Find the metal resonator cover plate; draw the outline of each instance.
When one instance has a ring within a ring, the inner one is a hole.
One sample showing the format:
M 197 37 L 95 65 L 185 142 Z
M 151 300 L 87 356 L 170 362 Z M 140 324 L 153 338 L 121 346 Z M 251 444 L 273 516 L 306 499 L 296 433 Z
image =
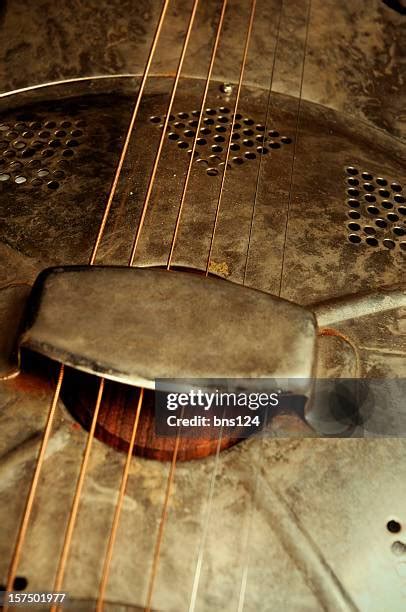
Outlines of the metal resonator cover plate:
M 23 335 L 22 344 L 63 363 L 122 382 L 153 389 L 156 378 L 293 378 L 309 380 L 312 373 L 316 324 L 314 316 L 304 308 L 266 293 L 221 280 L 189 273 L 119 267 L 70 267 L 50 269 L 41 274 L 33 290 L 31 309 L 32 322 Z M 253 386 L 259 385 L 254 379 Z

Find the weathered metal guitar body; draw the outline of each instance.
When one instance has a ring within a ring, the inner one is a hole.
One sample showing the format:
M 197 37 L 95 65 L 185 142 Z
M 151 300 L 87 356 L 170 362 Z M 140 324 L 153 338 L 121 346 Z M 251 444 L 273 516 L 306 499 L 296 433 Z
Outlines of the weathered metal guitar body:
M 212 1 L 199 8 L 185 68 L 179 82 L 163 140 L 160 160 L 133 263 L 138 268 L 167 268 L 170 253 L 172 270 L 204 273 L 294 302 L 310 327 L 314 310 L 321 331 L 307 375 L 390 379 L 405 377 L 405 310 L 399 288 L 396 302 L 359 302 L 354 319 L 340 313 L 340 297 L 398 285 L 405 277 L 406 237 L 406 146 L 402 138 L 401 95 L 392 94 L 391 107 L 364 104 L 357 89 L 351 114 L 352 71 L 371 69 L 372 60 L 359 68 L 359 57 L 341 48 L 332 70 L 337 76 L 332 95 L 303 70 L 304 58 L 323 75 L 321 56 L 331 10 L 337 37 L 360 31 L 350 9 L 333 2 L 329 8 L 315 1 L 309 14 L 307 3 L 258 2 L 250 51 L 236 111 L 239 71 L 251 2 L 231 1 L 202 118 L 199 114 L 214 33 L 221 3 Z M 219 455 L 216 444 L 181 446 L 162 536 L 161 529 L 170 462 L 175 444 L 163 447 L 150 434 L 152 419 L 150 411 L 135 441 L 103 604 L 104 610 L 290 610 L 355 610 L 378 612 L 388 600 L 392 612 L 404 609 L 406 540 L 403 533 L 388 533 L 388 520 L 406 526 L 404 439 L 320 439 L 308 422 L 293 414 L 281 414 L 270 423 L 269 435 L 236 443 L 231 431 Z M 20 370 L 15 349 L 29 289 L 45 267 L 88 265 L 140 83 L 148 45 L 158 18 L 159 3 L 128 7 L 133 30 L 150 34 L 136 39 L 128 33 L 131 50 L 117 69 L 117 57 L 104 47 L 120 43 L 120 28 L 99 28 L 91 69 L 81 68 L 79 49 L 70 69 L 49 55 L 31 81 L 13 82 L 0 98 L 0 275 L 0 483 L 1 497 L 0 578 L 5 584 L 59 367 L 34 352 L 23 352 Z M 105 389 L 62 582 L 77 610 L 95 610 L 126 457 L 129 448 L 138 390 L 112 375 Z M 88 372 L 104 373 L 95 367 L 66 373 L 17 572 L 28 581 L 27 591 L 52 590 L 98 391 L 99 379 Z M 181 2 L 169 10 L 161 44 L 143 95 L 124 164 L 94 261 L 99 266 L 127 266 L 163 130 L 177 61 L 193 2 Z M 401 17 L 375 0 L 369 26 L 372 36 L 381 41 L 381 27 L 401 27 Z M 376 422 L 384 421 L 387 438 L 406 431 L 402 406 L 395 403 L 391 414 L 375 413 Z M 379 58 L 376 97 L 385 100 L 385 83 L 402 82 L 397 62 L 387 78 Z M 195 151 L 175 244 L 173 238 L 190 158 Z M 154 329 L 161 364 L 177 366 L 177 352 L 166 358 Z M 6 33 L 18 16 L 11 2 L 3 15 Z M 25 68 L 9 39 L 10 63 Z M 236 347 L 248 346 L 241 319 Z M 265 364 L 265 338 L 256 339 Z M 148 387 L 148 377 L 137 370 L 137 381 Z M 69 38 L 77 26 L 60 25 Z M 71 19 L 87 19 L 84 6 Z M 40 44 L 32 43 L 39 64 Z M 297 344 L 310 355 L 310 344 Z M 282 317 L 278 322 L 281 339 L 284 331 Z M 218 319 L 226 327 L 224 309 Z M 345 78 L 340 63 L 349 65 Z M 56 27 L 50 16 L 47 31 Z

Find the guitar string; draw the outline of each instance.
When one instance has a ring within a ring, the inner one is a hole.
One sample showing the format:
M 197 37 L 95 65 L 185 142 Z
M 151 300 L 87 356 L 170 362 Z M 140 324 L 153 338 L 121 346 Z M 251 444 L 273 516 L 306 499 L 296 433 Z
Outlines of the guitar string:
M 167 262 L 167 270 L 169 270 L 171 265 L 179 228 L 181 218 L 183 211 L 187 189 L 193 165 L 197 143 L 203 119 L 206 102 L 216 56 L 222 28 L 228 0 L 224 0 L 215 39 L 203 94 L 196 132 L 193 142 L 191 154 L 183 187 L 178 211 L 169 254 Z
M 270 82 L 267 101 L 266 111 L 264 123 L 265 129 L 261 145 L 264 149 L 265 145 L 266 134 L 268 133 L 268 127 L 271 104 L 273 82 L 275 69 L 277 51 L 279 42 L 280 30 L 282 18 L 283 0 L 280 0 L 279 9 L 279 14 L 277 24 L 277 29 L 273 53 Z M 259 158 L 254 197 L 248 239 L 248 243 L 244 268 L 243 283 L 245 286 L 247 273 L 250 248 L 251 241 L 253 230 L 255 214 L 261 174 L 263 155 L 262 153 Z
M 250 503 L 247 529 L 245 533 L 242 556 L 245 558 L 245 562 L 241 579 L 238 605 L 237 612 L 243 612 L 246 594 L 251 556 L 250 554 L 251 550 L 249 544 L 254 522 L 254 518 L 256 510 L 256 501 L 258 493 L 258 487 L 260 471 L 260 466 L 258 465 L 255 476 L 254 484 L 251 497 L 249 501 Z M 295 143 L 297 142 L 299 131 L 299 127 L 300 113 L 304 74 L 304 70 L 308 43 L 308 38 L 310 21 L 311 7 L 312 0 L 308 0 L 307 12 L 305 20 L 305 34 L 303 50 L 303 56 L 301 72 L 297 117 L 297 121 L 295 133 Z M 266 433 L 265 429 L 268 418 L 268 406 L 265 411 L 263 430 L 260 438 L 258 442 L 259 447 L 258 458 L 263 456 L 263 450 Z M 294 159 L 295 158 L 293 153 L 291 172 L 293 174 Z M 293 186 L 291 181 L 290 188 Z
M 226 157 L 221 182 L 220 191 L 216 209 L 214 223 L 211 238 L 205 273 L 208 277 L 210 267 L 210 263 L 213 245 L 216 232 L 220 208 L 228 165 L 230 154 L 232 140 L 232 136 L 234 129 L 240 96 L 248 51 L 251 35 L 256 7 L 256 0 L 252 0 L 251 5 L 251 9 L 249 23 L 247 31 L 244 49 L 237 90 L 230 133 L 228 139 Z
M 295 138 L 293 148 L 292 160 L 290 176 L 288 203 L 286 215 L 286 219 L 284 233 L 284 240 L 283 244 L 281 268 L 279 285 L 278 296 L 280 296 L 282 291 L 283 275 L 285 260 L 285 255 L 290 211 L 292 199 L 292 192 L 294 172 L 294 168 L 296 159 L 297 145 L 297 140 L 299 129 L 299 124 L 301 108 L 303 83 L 304 77 L 305 56 L 308 40 L 308 22 L 307 20 L 306 26 L 304 54 L 300 82 L 297 118 L 295 132 Z M 308 9 L 308 19 L 310 14 L 311 0 L 309 0 Z
M 43 463 L 47 447 L 51 432 L 57 405 L 64 374 L 64 366 L 61 365 L 59 371 L 56 387 L 52 398 L 36 463 L 25 506 L 9 568 L 6 586 L 6 592 L 12 591 L 16 574 L 18 567 L 24 542 L 30 519 Z M 3 608 L 4 612 L 8 612 L 8 605 L 6 602 Z
M 150 50 L 148 56 L 136 101 L 127 131 L 123 147 L 121 152 L 106 206 L 102 220 L 99 235 L 94 246 L 90 261 L 90 266 L 94 263 L 101 238 L 103 234 L 107 220 L 118 184 L 121 173 L 128 150 L 131 138 L 146 84 L 152 62 L 161 32 L 165 19 L 168 6 L 170 0 L 164 0 L 159 19 Z
M 136 235 L 134 246 L 132 253 L 131 262 L 132 264 L 134 256 L 140 233 L 140 229 Z M 218 216 L 219 204 L 218 202 L 216 213 L 215 227 L 214 228 L 213 235 L 214 235 Z M 142 227 L 143 221 L 145 218 L 146 207 L 144 207 L 141 223 L 138 228 Z M 106 219 L 108 213 L 103 216 L 103 225 L 101 229 L 101 233 L 103 232 Z M 150 187 L 152 190 L 151 184 L 155 177 L 156 168 L 155 167 L 152 179 L 150 182 Z M 224 177 L 227 165 L 226 161 L 223 175 L 222 188 L 224 184 Z M 92 263 L 94 262 L 95 254 L 97 249 L 94 249 L 92 256 Z M 209 255 L 206 272 L 207 274 L 210 261 L 210 257 Z M 228 145 L 227 156 L 227 162 L 229 155 L 230 150 Z M 149 191 L 146 199 L 149 201 L 150 193 Z M 117 181 L 116 180 L 113 188 L 115 189 L 117 185 Z M 121 165 L 124 158 L 125 152 L 121 161 Z M 126 146 L 126 148 L 128 147 L 129 137 Z M 213 237 L 212 235 L 211 247 L 213 242 Z M 193 152 L 191 160 L 193 162 Z M 139 96 L 138 101 L 142 98 Z M 221 193 L 219 198 L 221 201 Z M 101 398 L 101 391 L 100 393 L 100 400 Z M 112 200 L 110 200 L 110 206 Z M 169 111 L 168 116 L 169 118 Z M 230 146 L 230 140 L 229 143 Z
M 196 606 L 204 555 L 204 548 L 209 529 L 209 523 L 214 496 L 216 479 L 220 460 L 220 456 L 223 433 L 223 419 L 222 420 L 216 450 L 213 469 L 210 480 L 208 495 L 203 523 L 203 530 L 199 545 L 198 553 L 193 580 L 191 595 L 189 606 L 189 612 L 194 612 Z M 227 151 L 220 193 L 217 205 L 206 266 L 206 277 L 209 273 L 211 257 L 219 214 L 229 156 L 238 107 L 248 51 L 250 42 L 256 7 L 256 0 L 252 0 L 250 16 L 245 45 L 236 98 L 233 114 L 233 120 L 227 146 Z M 223 412 L 223 417 L 225 416 L 225 408 Z
M 219 452 L 217 452 L 216 455 L 215 464 L 210 484 L 209 496 L 204 523 L 203 536 L 199 546 L 199 551 L 191 599 L 189 608 L 189 612 L 194 612 L 196 603 L 198 584 L 203 563 L 204 547 L 206 536 L 208 529 L 211 512 L 211 508 L 214 498 L 215 478 L 219 460 Z M 267 124 L 269 113 L 270 99 L 272 87 L 272 82 L 274 67 L 275 63 L 273 63 L 272 74 L 267 107 L 266 122 Z M 260 167 L 259 166 L 257 177 L 256 190 L 254 196 L 254 200 L 253 215 L 257 195 L 259 180 Z M 244 592 L 242 587 L 240 590 L 239 612 L 242 609 L 243 601 L 240 594 Z M 279 21 L 277 35 L 278 40 L 279 34 L 280 22 L 282 10 L 282 4 L 281 4 L 279 16 Z M 244 583 L 245 573 L 245 568 L 244 568 L 242 582 L 242 586 Z M 217 449 L 219 451 L 221 434 L 220 431 L 219 443 Z M 246 277 L 246 269 L 245 267 L 244 276 L 244 282 Z M 275 47 L 274 62 L 275 62 L 276 53 L 276 49 Z M 301 109 L 298 107 L 298 116 Z M 297 134 L 296 133 L 295 139 L 296 141 Z
M 194 0 L 193 7 L 191 13 L 178 64 L 169 103 L 165 122 L 157 151 L 153 168 L 149 181 L 148 187 L 136 233 L 136 238 L 131 253 L 128 264 L 129 268 L 133 266 L 134 258 L 139 237 L 143 224 L 148 206 L 164 140 L 166 135 L 166 131 L 176 91 L 186 52 L 193 26 L 198 5 L 200 0 Z M 62 550 L 59 561 L 58 568 L 54 584 L 54 591 L 60 591 L 62 586 L 71 545 L 73 533 L 76 523 L 80 505 L 80 500 L 85 476 L 88 464 L 88 460 L 84 460 L 82 463 L 69 516 Z M 98 410 L 96 406 L 93 416 L 91 428 L 88 435 L 88 441 L 86 448 L 85 455 L 90 454 L 90 450 L 94 439 L 94 435 L 98 414 Z M 49 611 L 56 612 L 59 606 L 54 604 Z M 101 379 L 101 386 L 103 383 L 103 379 Z
M 113 552 L 115 542 L 119 525 L 122 507 L 126 491 L 131 463 L 139 420 L 144 394 L 144 390 L 142 387 L 139 392 L 139 396 L 127 455 L 121 481 L 112 525 L 109 538 L 108 545 L 103 566 L 102 577 L 99 588 L 98 601 L 97 600 L 96 612 L 102 612 L 104 606 L 103 602 L 108 581 Z
M 237 612 L 243 612 L 248 573 L 249 561 L 249 552 L 248 545 L 251 532 L 254 511 L 253 509 L 256 497 L 258 476 L 258 469 L 256 476 L 252 498 L 249 501 L 249 506 L 253 506 L 248 508 L 248 524 L 243 537 L 243 543 L 241 557 L 246 560 L 243 567 L 239 592 L 239 598 Z M 277 30 L 274 48 L 270 82 L 269 87 L 265 119 L 264 123 L 265 127 L 264 138 L 261 145 L 265 147 L 265 136 L 268 132 L 269 126 L 270 112 L 273 86 L 276 62 L 279 46 L 279 42 L 282 19 L 284 0 L 280 0 Z M 256 183 L 249 234 L 245 263 L 244 268 L 243 285 L 246 284 L 250 248 L 254 224 L 255 213 L 261 175 L 261 169 L 262 157 L 261 155 L 258 169 Z M 264 428 L 268 418 L 268 407 L 264 412 Z
M 189 608 L 189 612 L 194 612 L 197 600 L 197 595 L 201 572 L 203 566 L 204 552 L 204 548 L 208 533 L 212 506 L 213 504 L 217 472 L 219 461 L 220 442 L 222 434 L 222 429 L 221 427 L 214 466 L 209 488 L 209 495 L 205 513 L 203 534 L 199 544 L 198 556 Z M 275 66 L 276 57 L 280 31 L 283 1 L 281 0 L 279 7 L 279 13 L 277 23 L 277 27 L 273 52 L 273 57 L 268 95 L 264 125 L 265 129 L 262 146 L 265 146 L 264 141 L 268 126 L 272 89 Z M 262 157 L 261 155 L 258 166 L 252 213 L 249 234 L 245 267 L 244 271 L 243 284 L 245 284 L 249 245 L 250 241 L 257 197 L 261 168 Z
M 164 528 L 168 514 L 169 504 L 177 462 L 177 457 L 180 439 L 180 432 L 178 431 L 175 442 L 171 465 L 168 477 L 162 513 L 160 519 L 159 529 L 154 552 L 154 556 L 147 597 L 145 609 L 145 612 L 150 612 L 151 609 L 152 599 L 158 568 L 161 546 L 163 538 Z M 251 9 L 249 22 L 247 30 L 240 72 L 235 103 L 233 113 L 233 120 L 230 129 L 230 135 L 228 140 L 226 160 L 223 169 L 223 173 L 216 210 L 214 224 L 211 239 L 210 247 L 212 247 L 213 239 L 220 207 L 224 184 L 227 168 L 233 129 L 236 120 L 236 116 L 244 73 L 253 24 L 256 6 L 256 0 L 251 0 Z M 210 261 L 210 249 L 206 267 L 205 275 L 208 276 Z M 219 449 L 221 445 L 221 436 L 219 436 L 216 453 L 216 459 L 219 455 Z
M 108 581 L 113 553 L 126 489 L 128 480 L 130 466 L 134 448 L 135 438 L 142 401 L 142 396 L 140 396 L 130 444 L 125 465 L 122 476 L 119 494 L 117 501 L 105 559 L 103 568 L 102 577 L 100 584 L 97 607 L 97 612 L 101 612 L 103 608 L 103 602 Z M 223 3 L 212 50 L 209 68 L 207 73 L 206 82 L 201 102 L 199 119 L 194 139 L 187 171 L 183 187 L 170 253 L 167 264 L 167 270 L 170 270 L 174 245 L 188 185 L 196 147 L 207 98 L 208 91 L 224 20 L 228 0 L 223 0 Z
M 299 97 L 297 121 L 295 133 L 295 145 L 297 140 L 300 112 L 300 105 L 302 94 L 304 67 L 307 46 L 308 32 L 310 8 L 311 0 L 309 0 L 306 22 L 306 30 L 303 55 Z M 244 567 L 241 583 L 239 600 L 238 605 L 238 612 L 242 612 L 244 602 L 248 573 L 249 558 Z M 216 464 L 215 466 L 210 485 L 210 494 L 207 512 L 205 519 L 204 533 L 208 533 L 208 528 L 214 494 Z M 275 63 L 276 51 L 275 46 L 274 60 L 266 114 L 266 124 L 269 116 L 270 99 L 272 88 L 272 82 Z M 203 548 L 204 542 L 201 542 L 196 573 L 200 574 L 203 562 Z M 195 604 L 197 596 L 197 589 L 195 583 L 193 586 L 192 595 L 189 612 L 193 612 L 195 608 Z M 259 164 L 256 187 L 254 198 L 253 215 L 255 206 L 259 184 L 260 168 Z M 293 168 L 295 158 L 293 154 L 291 176 L 289 192 L 291 193 Z M 249 245 L 248 245 L 246 261 L 244 273 L 244 285 L 246 277 Z M 282 12 L 282 3 L 281 3 L 277 36 L 279 38 L 280 21 Z M 250 531 L 252 526 L 253 510 L 249 519 L 249 525 L 248 530 Z M 257 493 L 255 484 L 253 496 Z M 215 462 L 217 464 L 219 458 L 217 454 Z M 247 545 L 249 536 L 247 532 Z M 258 481 L 258 473 L 255 481 Z M 251 234 L 252 225 L 251 224 L 250 233 Z
M 137 247 L 149 205 L 150 200 L 163 146 L 166 141 L 167 129 L 175 97 L 180 76 L 195 17 L 199 2 L 199 0 L 194 0 L 193 7 L 187 31 L 178 65 L 176 74 L 165 119 L 162 130 L 161 137 L 159 143 L 158 149 L 150 176 L 147 190 L 143 205 L 141 214 L 134 240 L 129 262 L 129 266 L 133 266 Z
M 62 364 L 59 370 L 57 382 L 48 413 L 43 435 L 24 509 L 12 555 L 7 580 L 6 591 L 12 590 L 31 516 L 40 476 L 54 420 L 57 405 L 64 377 L 65 370 Z M 125 146 L 127 151 L 130 136 L 136 118 L 150 68 L 152 60 L 161 31 L 170 0 L 164 0 L 157 25 L 144 69 L 133 114 L 130 121 L 125 140 Z M 120 156 L 104 212 L 89 261 L 89 265 L 93 265 L 100 242 L 106 223 L 125 157 L 125 153 Z M 3 612 L 7 612 L 8 607 L 6 604 Z
M 83 487 L 91 450 L 99 412 L 104 388 L 105 379 L 101 378 L 91 426 L 88 435 L 85 449 L 77 482 L 69 518 L 65 533 L 63 548 L 61 553 L 54 583 L 53 592 L 59 592 L 61 589 L 67 561 L 73 535 L 75 524 L 75 519 L 77 515 L 79 507 L 80 499 Z M 50 608 L 51 612 L 55 612 L 61 606 L 54 604 Z

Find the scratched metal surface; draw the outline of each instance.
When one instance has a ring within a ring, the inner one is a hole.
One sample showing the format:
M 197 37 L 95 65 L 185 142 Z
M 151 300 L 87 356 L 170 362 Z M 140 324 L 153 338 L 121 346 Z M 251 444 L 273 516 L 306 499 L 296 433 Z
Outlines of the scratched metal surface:
M 394 612 L 404 610 L 406 547 L 404 533 L 390 535 L 385 524 L 392 518 L 406 525 L 404 439 L 359 440 L 272 439 L 247 441 L 222 454 L 216 467 L 214 458 L 178 465 L 153 605 L 164 612 L 188 609 L 199 554 L 202 561 L 196 610 L 237 610 L 241 589 L 245 585 L 245 611 L 285 609 L 296 611 L 331 610 L 381 612 L 384 601 Z M 393 235 L 393 222 L 381 231 L 391 233 L 396 248 L 385 248 L 381 234 L 378 248 L 368 245 L 363 231 L 361 245 L 349 242 L 349 212 L 361 209 L 368 225 L 402 205 L 390 193 L 391 210 L 380 206 L 380 216 L 368 215 L 364 193 L 360 207 L 348 206 L 348 164 L 404 185 L 404 145 L 371 125 L 401 134 L 400 72 L 395 54 L 400 53 L 400 17 L 378 2 L 352 4 L 348 9 L 334 3 L 314 2 L 312 16 L 323 25 L 309 37 L 313 46 L 304 84 L 305 97 L 351 113 L 352 117 L 303 101 L 298 135 L 296 129 L 300 72 L 293 39 L 283 33 L 291 70 L 281 55 L 276 90 L 287 88 L 292 97 L 272 96 L 271 126 L 298 143 L 291 202 L 288 196 L 294 142 L 264 155 L 247 275 L 248 284 L 304 302 L 397 280 L 404 274 L 403 237 Z M 19 167 L 3 170 L 21 158 L 6 158 L 1 170 L 11 176 L 0 184 L 3 241 L 0 246 L 2 284 L 31 281 L 42 267 L 54 263 L 83 263 L 89 254 L 128 116 L 128 103 L 137 82 L 130 78 L 68 85 L 2 98 L 2 123 L 17 123 L 20 107 L 36 104 L 41 125 L 29 139 L 50 142 L 38 134 L 42 130 L 81 130 L 77 146 L 62 146 L 38 165 L 27 166 L 53 147 L 43 145 Z M 42 81 L 94 73 L 138 72 L 125 57 L 138 58 L 137 49 L 146 49 L 145 29 L 118 18 L 114 3 L 88 14 L 89 3 L 44 4 L 41 12 L 31 3 L 8 2 L 2 16 L 4 28 L 10 28 L 4 53 L 6 90 Z M 0 385 L 0 487 L 7 504 L 1 504 L 0 579 L 4 581 L 53 386 L 34 370 Z M 52 583 L 86 435 L 60 404 L 19 573 L 27 577 L 30 590 L 47 589 Z M 107 595 L 111 610 L 131 609 L 144 604 L 169 465 L 135 458 L 132 465 Z M 80 609 L 91 609 L 98 588 L 124 457 L 95 440 L 65 583 Z M 153 79 L 100 253 L 100 263 L 124 263 L 148 176 L 143 170 L 151 163 L 160 131 L 148 117 L 164 113 L 167 79 Z M 241 282 L 247 249 L 255 179 L 259 156 L 230 169 L 212 261 L 213 272 Z M 340 330 L 358 344 L 363 376 L 405 376 L 405 312 L 397 311 L 339 325 Z M 138 259 L 139 265 L 165 263 L 187 155 L 174 141 L 167 141 Z M 219 177 L 206 175 L 206 164 L 195 164 L 192 179 L 194 200 L 188 204 L 175 263 L 204 268 Z M 242 101 L 243 115 L 263 124 L 266 84 L 264 90 L 246 87 Z M 189 112 L 199 106 L 200 81 L 183 80 L 176 104 L 176 112 Z M 101 38 L 104 47 L 92 46 L 76 34 L 85 21 Z M 155 4 L 129 3 L 130 12 L 138 8 L 149 25 L 156 15 Z M 208 107 L 228 105 L 215 82 Z M 253 73 L 263 62 L 261 53 L 250 65 L 250 82 L 270 73 Z M 205 513 L 213 469 L 216 473 L 212 509 Z M 379 105 L 381 79 L 392 101 Z M 57 44 L 40 43 L 37 32 L 47 32 Z M 326 45 L 336 30 L 342 35 L 337 46 Z M 172 71 L 171 56 L 155 72 Z M 235 63 L 226 68 L 228 79 L 235 79 Z M 81 96 L 79 103 L 53 100 Z M 260 10 L 272 10 L 273 3 L 260 3 Z M 223 63 L 235 48 L 221 51 Z M 332 56 L 337 70 L 325 70 Z M 378 77 L 370 79 L 378 56 Z M 179 7 L 172 26 L 184 15 Z M 28 177 L 26 183 L 14 183 L 20 175 Z M 263 21 L 256 36 L 263 42 Z M 46 129 L 45 121 L 55 121 L 58 125 Z M 266 44 L 271 51 L 275 29 Z M 196 66 L 197 49 L 189 60 Z M 205 27 L 212 27 L 212 19 L 204 19 Z M 294 12 L 297 2 L 285 5 Z M 243 8 L 236 13 L 244 22 Z
M 198 610 L 236 609 L 249 551 L 246 610 L 282 607 L 288 591 L 291 610 L 354 609 L 348 598 L 362 610 L 374 610 L 368 594 L 373 586 L 378 604 L 391 590 L 393 609 L 401 609 L 402 595 L 396 568 L 401 561 L 392 553 L 385 525 L 391 515 L 403 520 L 402 440 L 287 441 L 266 439 L 247 442 L 221 456 L 198 594 Z M 346 166 L 352 163 L 402 183 L 402 147 L 397 141 L 324 109 L 304 102 L 302 107 L 303 131 L 294 134 L 297 100 L 274 95 L 271 128 L 298 139 L 298 146 L 311 142 L 307 171 L 298 174 L 285 249 L 285 270 L 282 274 L 283 230 L 286 224 L 293 142 L 262 156 L 263 189 L 259 193 L 251 244 L 247 279 L 250 285 L 278 293 L 281 277 L 283 294 L 303 303 L 347 291 L 350 277 L 353 289 L 393 282 L 401 276 L 404 254 L 397 241 L 395 250 L 348 242 L 348 203 Z M 129 78 L 17 94 L 17 105 L 3 99 L 3 124 L 30 111 L 39 113 L 37 121 L 58 123 L 47 130 L 57 130 L 67 121 L 84 131 L 60 178 L 59 152 L 31 168 L 32 155 L 2 186 L 3 205 L 8 213 L 3 222 L 3 282 L 30 281 L 42 267 L 56 263 L 83 263 L 87 259 L 105 194 L 120 144 L 117 135 L 127 116 L 123 112 L 135 83 Z M 32 589 L 51 584 L 85 436 L 62 407 L 52 440 L 20 572 L 28 577 Z M 27 373 L 2 385 L 2 488 L 8 502 L 0 555 L 4 576 L 26 489 L 52 385 L 34 374 Z M 179 466 L 153 606 L 163 610 L 185 609 L 191 594 L 214 459 Z M 168 465 L 138 459 L 134 461 L 108 593 L 109 601 L 143 605 Z M 106 540 L 118 487 L 123 457 L 96 441 L 65 585 L 77 599 L 88 600 L 95 597 Z M 100 251 L 99 263 L 126 263 L 136 220 L 160 128 L 149 117 L 163 114 L 167 80 L 157 78 L 141 112 L 141 120 Z M 252 197 L 260 160 L 257 156 L 229 169 L 212 264 L 216 273 L 241 282 L 246 258 Z M 182 178 L 189 160 L 187 153 L 168 137 L 164 148 L 161 171 L 140 246 L 139 265 L 166 263 Z M 364 376 L 405 376 L 404 313 L 392 312 L 340 326 L 360 347 Z M 186 204 L 186 219 L 174 260 L 175 264 L 204 268 L 220 177 L 207 175 L 208 164 L 194 163 L 191 187 L 196 196 Z M 175 112 L 188 112 L 197 105 L 199 84 L 187 80 L 181 86 Z M 243 116 L 260 121 L 265 92 L 244 89 Z M 211 108 L 226 104 L 216 83 L 210 93 Z M 355 568 L 367 564 L 370 571 L 354 580 Z M 11 179 L 23 173 L 30 179 L 19 185 Z M 33 183 L 41 170 L 49 169 L 41 184 Z M 322 244 L 315 275 L 315 244 Z M 374 490 L 365 475 L 367 469 L 374 474 Z M 79 91 L 88 95 L 77 102 L 72 97 Z M 49 189 L 50 178 L 58 181 L 58 189 Z M 172 589 L 175 578 L 182 576 L 178 589 Z M 296 234 L 310 220 L 306 234 Z M 58 99 L 56 109 L 45 100 Z M 326 233 L 326 201 L 330 204 Z M 200 146 L 202 158 L 211 154 Z M 312 169 L 324 178 L 316 181 Z M 369 551 L 371 536 L 376 549 Z M 366 560 L 354 562 L 362 553 Z M 50 488 L 56 493 L 47 499 Z M 61 100 L 66 90 L 68 102 Z
M 161 4 L 160 0 L 118 1 L 77 0 L 73 2 L 40 0 L 34 3 L 27 0 L 8 0 L 1 5 L 0 76 L 1 90 L 5 92 L 13 89 L 81 76 L 110 75 L 142 72 L 152 33 Z M 312 0 L 303 89 L 305 98 L 351 114 L 398 135 L 405 136 L 405 67 L 402 59 L 405 53 L 405 18 L 378 0 L 359 0 L 343 3 L 332 0 Z M 303 58 L 303 39 L 307 2 L 284 0 L 279 47 L 274 83 L 275 91 L 296 95 Z M 247 82 L 267 87 L 270 69 L 270 50 L 277 27 L 280 5 L 279 0 L 257 0 L 257 14 L 248 61 Z M 214 78 L 234 80 L 238 51 L 248 19 L 249 4 L 238 0 L 230 0 L 230 9 L 226 19 L 225 34 L 219 49 L 219 62 L 215 69 Z M 152 70 L 156 75 L 175 72 L 177 52 L 192 4 L 191 0 L 172 0 L 167 22 Z M 216 26 L 215 12 L 221 4 L 215 0 L 204 0 L 199 8 L 198 19 L 184 71 L 185 75 L 205 77 L 205 59 L 210 53 L 210 38 Z

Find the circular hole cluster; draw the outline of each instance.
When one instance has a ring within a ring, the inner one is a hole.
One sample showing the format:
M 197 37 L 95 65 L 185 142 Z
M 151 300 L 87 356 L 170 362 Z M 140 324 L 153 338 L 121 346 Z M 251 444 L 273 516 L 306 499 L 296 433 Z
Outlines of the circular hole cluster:
M 392 251 L 396 249 L 406 252 L 406 200 L 403 190 L 403 186 L 397 181 L 391 181 L 381 175 L 374 175 L 368 171 L 361 171 L 355 166 L 347 166 L 346 171 L 347 219 L 348 241 L 352 244 L 365 244 L 374 249 L 380 247 L 385 250 Z
M 215 168 L 224 166 L 231 132 L 230 150 L 228 167 L 241 165 L 245 162 L 270 153 L 292 143 L 292 138 L 281 134 L 275 129 L 267 130 L 266 126 L 255 122 L 252 118 L 246 117 L 239 113 L 234 116 L 230 108 L 224 107 L 218 108 L 206 108 L 199 127 L 200 111 L 196 110 L 170 115 L 167 128 L 168 139 L 177 143 L 178 147 L 192 150 L 194 140 L 197 134 L 196 144 L 199 148 L 196 157 L 196 162 L 208 166 L 206 171 L 209 176 L 217 176 L 219 172 L 214 172 Z M 165 116 L 154 116 L 149 117 L 151 122 L 162 129 L 165 125 Z M 217 154 L 214 159 L 212 153 Z
M 43 186 L 51 190 L 57 190 L 60 186 L 67 173 L 70 159 L 74 156 L 77 149 L 82 144 L 86 121 L 78 118 L 76 108 L 73 117 L 69 118 L 59 116 L 51 117 L 41 117 L 32 113 L 20 113 L 17 117 L 0 122 L 0 182 L 4 185 L 29 186 L 38 187 Z

